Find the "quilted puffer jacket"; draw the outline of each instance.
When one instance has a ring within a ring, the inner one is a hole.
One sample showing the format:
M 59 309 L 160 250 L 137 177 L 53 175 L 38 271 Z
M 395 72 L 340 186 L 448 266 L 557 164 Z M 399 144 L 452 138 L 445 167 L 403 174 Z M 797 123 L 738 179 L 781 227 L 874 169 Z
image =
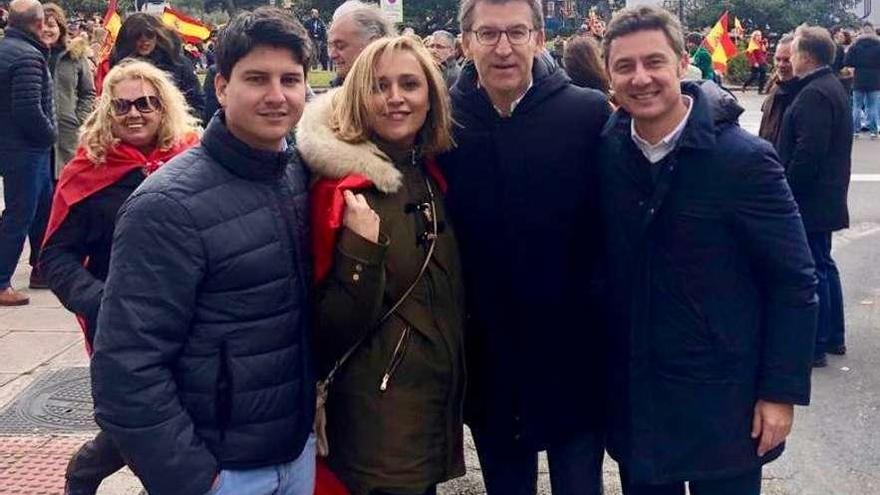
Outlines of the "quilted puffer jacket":
M 57 130 L 54 118 L 53 86 L 47 63 L 48 49 L 31 34 L 16 28 L 8 28 L 5 33 L 5 38 L 0 39 L 0 150 L 46 149 L 52 146 L 57 136 Z
M 120 209 L 92 358 L 92 382 L 97 422 L 112 438 L 151 495 L 201 495 L 208 492 L 218 469 L 251 469 L 295 460 L 301 453 L 312 429 L 315 403 L 315 379 L 311 354 L 309 286 L 312 274 L 308 240 L 307 174 L 293 149 L 279 153 L 254 150 L 228 132 L 221 112 L 210 123 L 200 145 L 178 156 L 147 178 Z

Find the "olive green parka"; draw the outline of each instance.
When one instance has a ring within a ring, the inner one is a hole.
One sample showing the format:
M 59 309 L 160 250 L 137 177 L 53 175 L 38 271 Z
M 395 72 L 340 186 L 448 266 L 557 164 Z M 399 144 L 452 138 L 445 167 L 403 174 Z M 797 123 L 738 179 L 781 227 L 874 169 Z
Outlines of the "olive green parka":
M 329 465 L 354 495 L 366 495 L 375 490 L 399 494 L 420 494 L 438 483 L 464 474 L 462 406 L 465 382 L 463 342 L 464 312 L 463 280 L 456 241 L 449 223 L 438 184 L 424 172 L 423 158 L 409 150 L 394 150 L 368 142 L 354 144 L 340 141 L 328 127 L 334 90 L 308 104 L 295 137 L 303 158 L 316 176 L 338 179 L 355 173 L 369 178 L 374 186 L 360 192 L 380 218 L 380 239 L 377 245 L 342 227 L 334 256 L 334 265 L 326 279 L 317 287 L 315 340 L 321 377 L 366 331 L 371 334 L 339 371 L 330 389 L 327 405 L 327 430 L 330 452 Z M 373 325 L 398 300 L 416 278 L 425 259 L 429 242 L 424 236 L 434 225 L 417 205 L 430 203 L 427 180 L 431 182 L 439 228 L 434 255 L 414 291 L 391 317 L 377 329 Z

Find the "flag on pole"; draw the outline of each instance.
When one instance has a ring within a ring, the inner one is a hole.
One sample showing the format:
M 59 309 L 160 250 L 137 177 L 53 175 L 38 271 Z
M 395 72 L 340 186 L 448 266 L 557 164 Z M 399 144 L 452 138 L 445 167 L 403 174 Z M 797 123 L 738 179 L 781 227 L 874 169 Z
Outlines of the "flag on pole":
M 198 43 L 207 40 L 211 34 L 211 27 L 199 20 L 188 16 L 167 6 L 166 6 L 161 17 L 163 23 L 177 32 L 186 43 Z
M 737 54 L 737 48 L 729 36 L 728 19 L 728 12 L 724 12 L 704 40 L 703 44 L 712 56 L 713 66 L 716 72 L 722 73 L 726 73 L 728 60 Z
M 101 45 L 101 50 L 97 59 L 102 60 L 108 57 L 117 37 L 118 33 L 121 28 L 122 20 L 117 10 L 117 0 L 110 0 L 102 23 L 103 27 L 107 30 L 107 34 Z
M 733 30 L 735 37 L 739 38 L 743 37 L 745 32 L 743 27 L 739 18 L 735 16 L 734 19 L 734 30 Z

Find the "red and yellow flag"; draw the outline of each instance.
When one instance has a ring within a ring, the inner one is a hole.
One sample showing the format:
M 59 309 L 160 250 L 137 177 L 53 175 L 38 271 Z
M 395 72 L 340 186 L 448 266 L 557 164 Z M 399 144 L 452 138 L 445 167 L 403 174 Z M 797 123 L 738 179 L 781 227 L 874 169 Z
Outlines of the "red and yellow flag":
M 122 24 L 122 19 L 117 10 L 117 0 L 110 0 L 102 23 L 103 27 L 107 30 L 107 35 L 103 41 L 98 60 L 102 60 L 108 57 L 112 49 Z
M 705 38 L 703 43 L 712 56 L 713 66 L 715 71 L 721 73 L 726 73 L 728 60 L 737 54 L 737 48 L 729 36 L 728 21 L 728 12 L 724 12 Z
M 743 27 L 739 18 L 735 16 L 734 19 L 734 27 L 733 31 L 734 35 L 738 38 L 742 38 L 743 37 L 745 32 Z
M 195 19 L 171 8 L 166 6 L 161 18 L 165 25 L 175 30 L 186 43 L 197 43 L 207 40 L 211 34 L 211 27 L 197 19 Z

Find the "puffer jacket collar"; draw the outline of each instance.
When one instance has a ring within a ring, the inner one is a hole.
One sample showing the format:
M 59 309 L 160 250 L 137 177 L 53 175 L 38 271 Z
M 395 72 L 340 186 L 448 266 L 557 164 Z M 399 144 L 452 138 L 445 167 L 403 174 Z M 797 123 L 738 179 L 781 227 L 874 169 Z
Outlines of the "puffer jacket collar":
M 309 168 L 319 176 L 334 179 L 338 179 L 351 175 L 360 175 L 370 180 L 377 189 L 385 193 L 397 192 L 402 184 L 402 174 L 394 165 L 390 157 L 371 141 L 352 143 L 343 141 L 336 136 L 330 126 L 330 120 L 334 95 L 340 90 L 334 89 L 318 97 L 307 105 L 296 131 L 296 139 L 298 150 Z
M 49 55 L 49 49 L 43 42 L 39 40 L 32 34 L 26 31 L 13 27 L 8 27 L 4 35 L 8 38 L 23 40 L 35 48 L 47 59 Z
M 283 174 L 292 156 L 293 148 L 289 146 L 286 151 L 274 152 L 254 149 L 233 135 L 226 126 L 224 112 L 218 111 L 209 124 L 202 138 L 202 145 L 211 157 L 232 173 L 247 180 L 258 181 L 273 181 L 279 179 Z

